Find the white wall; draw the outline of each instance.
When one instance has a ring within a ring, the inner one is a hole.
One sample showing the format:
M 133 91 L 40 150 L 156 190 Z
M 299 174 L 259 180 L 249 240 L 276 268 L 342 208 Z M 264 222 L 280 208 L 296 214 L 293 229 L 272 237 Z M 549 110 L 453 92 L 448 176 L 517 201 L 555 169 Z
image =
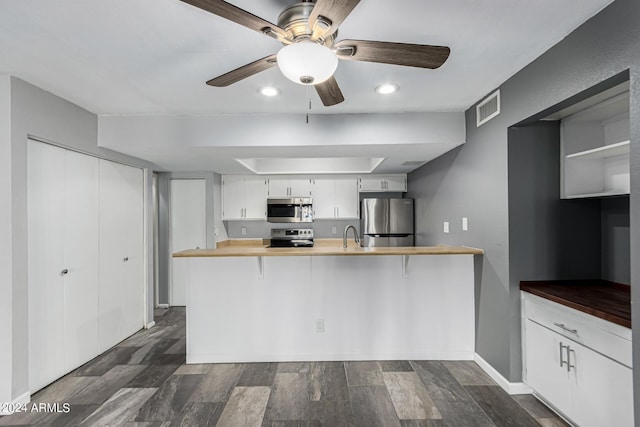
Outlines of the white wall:
M 0 208 L 0 338 L 0 402 L 9 402 L 14 399 L 11 392 L 12 370 L 12 364 L 11 343 L 14 336 L 12 332 L 12 285 L 13 281 L 12 256 L 11 203 L 1 203 Z M 3 74 L 0 78 L 0 200 L 11 200 L 11 144 L 10 77 Z
M 28 363 L 27 236 L 27 139 L 30 135 L 74 149 L 136 166 L 149 168 L 151 164 L 97 147 L 98 119 L 96 115 L 61 98 L 14 77 L 7 77 L 0 81 L 0 133 L 0 156 L 0 195 L 11 200 L 10 206 L 1 206 L 0 211 L 0 238 L 8 232 L 8 238 L 2 238 L 0 245 L 1 262 L 11 262 L 7 268 L 2 268 L 2 275 L 9 275 L 0 280 L 1 293 L 0 316 L 12 315 L 11 319 L 5 323 L 3 316 L 0 328 L 9 327 L 9 333 L 1 337 L 13 337 L 11 344 L 4 348 L 11 352 L 12 362 L 4 363 L 4 359 L 0 359 L 0 370 L 10 366 L 10 374 L 1 376 L 0 392 L 4 391 L 6 380 L 11 382 L 10 396 L 0 395 L 1 401 L 10 401 L 28 392 Z M 147 202 L 151 202 L 151 183 L 149 178 L 146 191 Z M 152 259 L 147 265 L 149 278 L 153 278 Z M 2 126 L 8 124 L 6 102 L 10 102 L 10 126 Z M 147 234 L 151 235 L 152 221 L 147 221 Z M 151 302 L 153 289 L 151 279 L 149 285 Z M 150 238 L 146 249 L 152 254 Z M 10 98 L 4 96 L 10 87 Z M 5 130 L 10 129 L 9 142 Z M 10 300 L 9 308 L 3 306 Z M 153 313 L 151 304 L 148 315 Z M 3 352 L 0 358 L 6 357 Z

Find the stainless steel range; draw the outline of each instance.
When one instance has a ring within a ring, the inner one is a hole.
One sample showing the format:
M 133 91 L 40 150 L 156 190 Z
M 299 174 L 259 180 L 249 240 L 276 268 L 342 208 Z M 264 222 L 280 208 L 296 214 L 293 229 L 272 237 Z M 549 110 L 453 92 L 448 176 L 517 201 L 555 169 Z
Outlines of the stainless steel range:
M 314 247 L 314 238 L 313 229 L 308 228 L 306 229 L 271 229 L 271 240 L 270 247 Z

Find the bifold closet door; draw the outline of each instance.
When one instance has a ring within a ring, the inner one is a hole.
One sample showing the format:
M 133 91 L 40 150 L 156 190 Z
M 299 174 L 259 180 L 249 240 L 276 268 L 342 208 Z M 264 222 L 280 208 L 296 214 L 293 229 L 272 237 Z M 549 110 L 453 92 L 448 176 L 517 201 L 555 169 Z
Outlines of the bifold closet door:
M 29 370 L 29 383 L 31 392 L 36 391 L 78 366 L 97 355 L 98 255 L 98 159 L 39 142 L 28 141 L 28 232 Z
M 99 327 L 99 351 L 104 351 L 141 329 L 144 324 L 144 258 L 143 241 L 144 237 L 143 200 L 143 170 L 105 160 L 100 160 L 100 242 Z
M 206 248 L 206 179 L 170 179 L 170 231 L 171 253 L 187 249 Z M 176 261 L 171 257 L 170 305 L 175 306 L 186 306 L 186 271 L 182 263 Z

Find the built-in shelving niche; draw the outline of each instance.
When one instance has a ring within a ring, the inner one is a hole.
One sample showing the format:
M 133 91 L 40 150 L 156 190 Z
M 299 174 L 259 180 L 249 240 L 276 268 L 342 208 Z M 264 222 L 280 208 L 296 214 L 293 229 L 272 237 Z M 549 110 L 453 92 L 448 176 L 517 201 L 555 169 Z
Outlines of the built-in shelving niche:
M 629 144 L 630 125 L 629 116 L 629 90 L 625 91 L 589 106 L 561 119 L 561 197 L 566 199 L 622 195 L 630 193 Z M 623 84 L 617 90 L 626 89 Z

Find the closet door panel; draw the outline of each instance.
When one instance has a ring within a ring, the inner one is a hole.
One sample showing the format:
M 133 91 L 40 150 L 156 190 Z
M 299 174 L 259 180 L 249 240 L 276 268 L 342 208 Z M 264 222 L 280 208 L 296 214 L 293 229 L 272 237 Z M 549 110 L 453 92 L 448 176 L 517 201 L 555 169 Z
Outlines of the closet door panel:
M 65 167 L 66 161 L 65 150 L 33 141 L 28 141 L 28 272 L 29 362 L 29 385 L 31 392 L 40 389 L 64 374 L 64 338 L 62 332 L 64 328 L 64 277 L 61 273 L 65 266 L 64 258 L 65 210 Z
M 98 221 L 99 213 L 98 182 L 98 159 L 70 151 L 66 151 L 66 172 L 64 249 L 65 267 L 69 271 L 64 277 L 64 317 L 65 369 L 69 371 L 90 360 L 98 354 L 97 338 L 98 334 Z
M 122 216 L 124 220 L 120 226 L 122 251 L 120 255 L 122 266 L 122 279 L 121 298 L 123 321 L 123 333 L 126 338 L 141 329 L 144 324 L 144 237 L 143 232 L 144 228 L 143 173 L 141 169 L 120 165 L 116 165 L 121 177 L 121 201 L 123 209 Z
M 144 302 L 143 297 L 144 290 L 143 279 L 143 253 L 142 170 L 104 160 L 100 160 L 100 210 L 99 255 L 100 269 L 99 298 L 99 349 L 103 351 L 118 343 L 141 328 L 143 323 Z

